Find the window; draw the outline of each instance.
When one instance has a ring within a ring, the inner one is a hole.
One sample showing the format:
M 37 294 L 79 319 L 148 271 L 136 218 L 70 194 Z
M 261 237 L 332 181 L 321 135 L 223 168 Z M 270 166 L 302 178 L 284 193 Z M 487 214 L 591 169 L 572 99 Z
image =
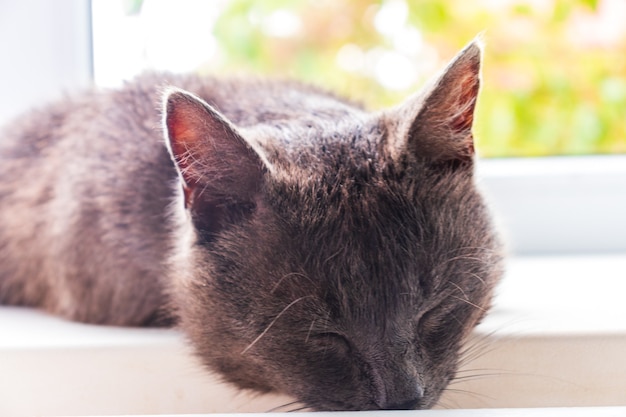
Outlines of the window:
M 174 2 L 159 0 L 64 0 L 52 7 L 39 0 L 3 5 L 0 30 L 3 39 L 21 38 L 20 48 L 9 42 L 0 43 L 0 50 L 13 64 L 1 68 L 0 84 L 6 98 L 0 104 L 0 123 L 36 103 L 88 85 L 92 77 L 99 86 L 113 86 L 146 68 L 178 71 L 271 73 L 293 76 L 337 89 L 374 107 L 389 106 L 413 92 L 464 44 L 485 28 L 486 45 L 483 90 L 480 98 L 476 126 L 479 153 L 485 158 L 479 165 L 481 181 L 499 213 L 514 253 L 597 252 L 626 251 L 626 157 L 626 125 L 622 120 L 626 110 L 626 64 L 624 56 L 626 6 L 619 0 L 540 1 L 520 0 L 468 2 L 423 0 L 419 8 L 410 8 L 405 0 L 371 2 L 221 0 L 217 1 L 185 0 Z
M 29 108 L 43 102 L 58 98 L 64 92 L 86 87 L 91 83 L 91 36 L 89 14 L 89 2 L 85 0 L 65 0 L 53 3 L 40 0 L 27 0 L 18 2 L 1 2 L 0 7 L 0 54 L 3 58 L 0 68 L 0 90 L 2 94 L 0 101 L 0 125 Z
M 146 68 L 179 71 L 265 73 L 291 76 L 332 87 L 375 108 L 394 104 L 411 94 L 477 33 L 485 30 L 484 84 L 477 111 L 476 129 L 479 153 L 488 159 L 479 164 L 483 185 L 500 215 L 514 253 L 599 252 L 626 250 L 626 223 L 620 214 L 626 212 L 626 156 L 589 157 L 579 155 L 626 153 L 626 64 L 622 52 L 626 39 L 626 6 L 620 0 L 582 1 L 540 1 L 522 0 L 467 2 L 422 1 L 419 7 L 410 7 L 406 0 L 388 0 L 381 2 L 285 1 L 257 2 L 250 0 L 208 2 L 195 0 L 174 3 L 160 0 L 122 1 L 93 0 L 95 79 L 99 85 L 115 85 Z

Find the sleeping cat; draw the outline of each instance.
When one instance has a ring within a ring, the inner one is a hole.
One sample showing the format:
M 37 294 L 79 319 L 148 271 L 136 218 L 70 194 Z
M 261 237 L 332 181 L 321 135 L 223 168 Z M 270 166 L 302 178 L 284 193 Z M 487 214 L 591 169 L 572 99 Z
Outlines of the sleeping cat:
M 455 374 L 461 344 L 489 307 L 493 287 L 501 275 L 500 246 L 485 205 L 474 184 L 473 114 L 479 87 L 481 48 L 475 40 L 459 53 L 436 79 L 402 105 L 374 113 L 325 91 L 299 83 L 155 74 L 143 75 L 118 90 L 89 92 L 30 113 L 6 128 L 0 135 L 0 303 L 33 306 L 81 322 L 136 326 L 179 325 L 207 368 L 240 388 L 287 393 L 314 410 L 424 409 L 433 406 Z M 162 126 L 156 105 L 162 96 Z

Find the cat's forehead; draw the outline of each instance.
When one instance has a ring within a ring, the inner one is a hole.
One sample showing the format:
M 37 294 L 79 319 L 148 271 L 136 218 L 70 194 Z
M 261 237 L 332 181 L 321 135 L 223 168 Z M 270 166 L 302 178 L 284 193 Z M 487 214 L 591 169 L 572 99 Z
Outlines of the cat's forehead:
M 272 165 L 275 174 L 294 178 L 304 171 L 310 176 L 326 173 L 359 164 L 364 160 L 377 158 L 380 152 L 384 136 L 379 118 L 363 112 L 346 113 L 340 117 L 334 118 L 313 116 L 292 120 L 278 120 L 256 126 L 244 132 L 261 147 L 264 154 Z
M 489 259 L 489 235 L 481 232 L 484 228 L 479 202 L 475 201 L 476 191 L 471 180 L 460 181 L 456 178 L 442 179 L 446 175 L 437 175 L 437 180 L 427 177 L 406 179 L 408 174 L 382 162 L 361 158 L 359 165 L 352 162 L 299 182 L 279 181 L 273 183 L 267 201 L 288 236 L 295 236 L 297 241 L 290 243 L 290 250 L 302 252 L 297 261 L 307 270 L 328 281 L 338 294 L 349 285 L 353 294 L 362 293 L 363 299 L 373 299 L 391 289 L 391 294 L 403 294 L 401 299 L 388 300 L 388 305 L 407 306 L 446 290 L 457 290 L 467 275 L 473 286 L 482 281 L 472 278 L 483 266 L 483 259 Z M 471 211 L 474 216 L 461 215 Z

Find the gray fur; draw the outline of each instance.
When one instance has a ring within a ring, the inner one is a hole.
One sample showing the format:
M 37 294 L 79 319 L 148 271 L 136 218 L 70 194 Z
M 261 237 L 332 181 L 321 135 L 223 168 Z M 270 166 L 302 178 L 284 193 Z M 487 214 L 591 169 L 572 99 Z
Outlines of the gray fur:
M 396 108 L 374 113 L 319 89 L 297 83 L 253 80 L 231 80 L 162 74 L 146 74 L 117 90 L 86 93 L 28 114 L 7 128 L 0 138 L 0 303 L 35 306 L 74 320 L 121 325 L 180 325 L 206 367 L 242 388 L 283 392 L 316 410 L 357 410 L 432 407 L 454 375 L 462 342 L 489 307 L 493 287 L 501 275 L 500 247 L 487 210 L 473 180 L 474 152 L 471 125 L 479 83 L 480 47 L 473 42 L 423 91 Z M 162 120 L 157 106 L 163 95 Z

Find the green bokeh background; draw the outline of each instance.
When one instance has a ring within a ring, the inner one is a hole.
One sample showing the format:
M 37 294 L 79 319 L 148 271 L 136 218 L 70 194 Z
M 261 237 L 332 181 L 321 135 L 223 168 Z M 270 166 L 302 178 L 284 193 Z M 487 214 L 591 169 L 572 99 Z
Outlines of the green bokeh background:
M 230 0 L 222 4 L 223 10 L 213 30 L 221 51 L 219 68 L 204 68 L 208 71 L 264 74 L 293 77 L 325 86 L 364 103 L 371 108 L 380 108 L 398 103 L 416 90 L 431 74 L 421 74 L 413 85 L 401 90 L 388 90 L 373 77 L 363 72 L 346 71 L 337 65 L 337 54 L 346 44 L 352 44 L 364 51 L 380 48 L 394 49 L 392 38 L 375 30 L 375 17 L 388 1 L 402 1 L 409 7 L 404 26 L 418 30 L 425 45 L 438 53 L 439 68 L 478 33 L 482 32 L 485 45 L 482 94 L 479 99 L 475 129 L 479 154 L 490 157 L 626 153 L 626 29 L 626 16 L 611 16 L 610 2 L 619 0 L 385 0 Z M 270 36 L 262 23 L 279 9 L 298 17 L 301 25 L 297 33 L 287 37 Z

